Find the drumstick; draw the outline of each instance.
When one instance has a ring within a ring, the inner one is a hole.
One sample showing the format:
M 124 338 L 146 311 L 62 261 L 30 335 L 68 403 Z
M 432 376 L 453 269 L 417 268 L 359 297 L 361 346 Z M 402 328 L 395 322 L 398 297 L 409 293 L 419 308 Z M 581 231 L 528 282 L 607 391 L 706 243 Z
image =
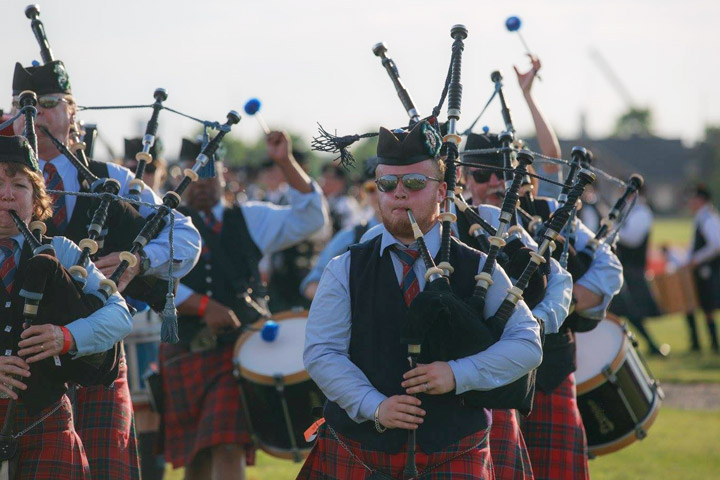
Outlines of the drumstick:
M 522 24 L 521 19 L 516 16 L 511 16 L 507 18 L 505 25 L 508 31 L 517 33 L 518 36 L 525 49 L 527 53 L 532 59 L 533 55 L 522 35 L 520 32 L 520 28 Z M 535 71 L 535 75 L 538 80 L 542 80 L 539 74 Z
M 266 135 L 270 134 L 270 130 L 267 125 L 259 111 L 261 107 L 261 103 L 259 99 L 255 98 L 251 98 L 251 99 L 247 101 L 244 107 L 245 112 L 250 116 L 254 116 L 263 130 Z

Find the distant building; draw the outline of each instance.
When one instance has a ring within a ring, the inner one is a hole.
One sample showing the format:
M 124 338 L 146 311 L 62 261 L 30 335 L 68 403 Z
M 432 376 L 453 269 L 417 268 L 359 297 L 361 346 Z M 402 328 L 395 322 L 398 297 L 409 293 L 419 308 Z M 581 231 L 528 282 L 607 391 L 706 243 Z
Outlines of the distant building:
M 707 144 L 701 143 L 688 148 L 678 139 L 668 139 L 650 136 L 643 137 L 594 139 L 585 138 L 577 139 L 560 139 L 564 158 L 568 158 L 573 146 L 584 146 L 593 152 L 596 166 L 621 179 L 626 179 L 633 173 L 640 173 L 645 178 L 646 194 L 658 214 L 679 214 L 684 206 L 684 190 L 691 182 L 710 177 L 713 167 L 711 148 Z M 617 197 L 617 191 L 613 189 L 613 184 L 602 179 L 597 179 L 596 184 L 601 196 L 611 203 Z M 534 139 L 529 139 L 530 146 L 534 151 L 538 146 Z

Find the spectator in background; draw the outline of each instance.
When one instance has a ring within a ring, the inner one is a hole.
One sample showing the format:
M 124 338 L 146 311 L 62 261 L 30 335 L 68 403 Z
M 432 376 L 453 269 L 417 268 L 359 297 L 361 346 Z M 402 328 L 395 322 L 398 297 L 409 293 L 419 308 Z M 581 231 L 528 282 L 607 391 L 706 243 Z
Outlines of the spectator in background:
M 350 227 L 358 223 L 361 219 L 361 215 L 360 208 L 356 199 L 348 194 L 348 172 L 344 167 L 330 163 L 323 166 L 320 182 L 327 200 L 329 208 L 331 222 L 333 230 L 333 235 L 343 228 Z
M 700 306 L 704 313 L 713 352 L 720 353 L 716 323 L 714 317 L 714 310 L 720 306 L 720 216 L 712 204 L 710 191 L 704 184 L 697 184 L 688 202 L 688 207 L 695 215 L 694 223 L 695 229 L 689 260 L 695 278 Z M 700 347 L 694 313 L 690 311 L 687 315 L 692 351 L 700 351 Z

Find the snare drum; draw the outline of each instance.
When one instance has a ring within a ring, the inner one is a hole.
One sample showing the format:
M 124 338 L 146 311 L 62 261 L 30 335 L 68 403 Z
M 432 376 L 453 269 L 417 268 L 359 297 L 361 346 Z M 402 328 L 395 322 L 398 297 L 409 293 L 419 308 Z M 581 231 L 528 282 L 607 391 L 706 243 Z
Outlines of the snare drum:
M 577 351 L 577 368 L 575 375 L 577 386 L 577 403 L 585 427 L 590 455 L 596 456 L 610 453 L 621 449 L 639 439 L 643 439 L 658 414 L 663 394 L 657 381 L 652 377 L 636 347 L 636 343 L 623 324 L 615 317 L 609 316 L 590 332 L 576 333 Z
M 308 311 L 284 312 L 271 317 L 279 326 L 276 338 L 270 342 L 263 340 L 260 332 L 265 322 L 258 322 L 237 340 L 233 354 L 234 372 L 240 383 L 244 410 L 247 422 L 251 429 L 253 439 L 257 446 L 272 456 L 300 461 L 309 454 L 312 444 L 305 441 L 303 433 L 316 419 L 313 415 L 314 409 L 323 405 L 325 397 L 304 368 L 302 357 Z
M 149 309 L 148 311 L 136 314 L 134 320 L 133 330 L 124 340 L 128 369 L 128 385 L 130 390 L 138 433 L 153 432 L 158 430 L 160 416 L 151 409 L 150 394 L 144 377 L 154 369 L 157 370 L 158 350 L 161 337 L 161 319 L 157 313 Z

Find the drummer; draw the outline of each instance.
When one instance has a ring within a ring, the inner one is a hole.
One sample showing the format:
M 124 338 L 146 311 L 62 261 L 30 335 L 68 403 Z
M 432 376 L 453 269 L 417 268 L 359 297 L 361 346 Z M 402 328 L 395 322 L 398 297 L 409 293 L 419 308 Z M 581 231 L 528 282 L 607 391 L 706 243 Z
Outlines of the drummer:
M 254 302 L 238 301 L 247 292 L 258 292 L 258 263 L 263 254 L 279 251 L 308 237 L 324 225 L 327 218 L 319 186 L 308 177 L 292 156 L 290 139 L 285 132 L 273 131 L 266 138 L 268 156 L 283 170 L 289 185 L 289 206 L 276 206 L 262 202 L 248 202 L 241 205 L 226 205 L 223 199 L 223 164 L 215 162 L 216 176 L 191 183 L 186 190 L 186 211 L 201 233 L 203 244 L 200 261 L 182 281 L 177 294 L 180 342 L 175 345 L 163 344 L 160 353 L 160 369 L 163 377 L 164 409 L 164 456 L 175 468 L 185 467 L 185 479 L 210 478 L 243 479 L 247 453 L 252 453 L 250 436 L 243 419 L 239 388 L 232 374 L 232 351 L 241 326 L 259 318 L 258 309 L 267 314 L 257 297 Z M 200 151 L 200 144 L 184 139 L 180 158 L 189 168 Z M 257 310 L 249 307 L 250 302 L 257 306 Z

